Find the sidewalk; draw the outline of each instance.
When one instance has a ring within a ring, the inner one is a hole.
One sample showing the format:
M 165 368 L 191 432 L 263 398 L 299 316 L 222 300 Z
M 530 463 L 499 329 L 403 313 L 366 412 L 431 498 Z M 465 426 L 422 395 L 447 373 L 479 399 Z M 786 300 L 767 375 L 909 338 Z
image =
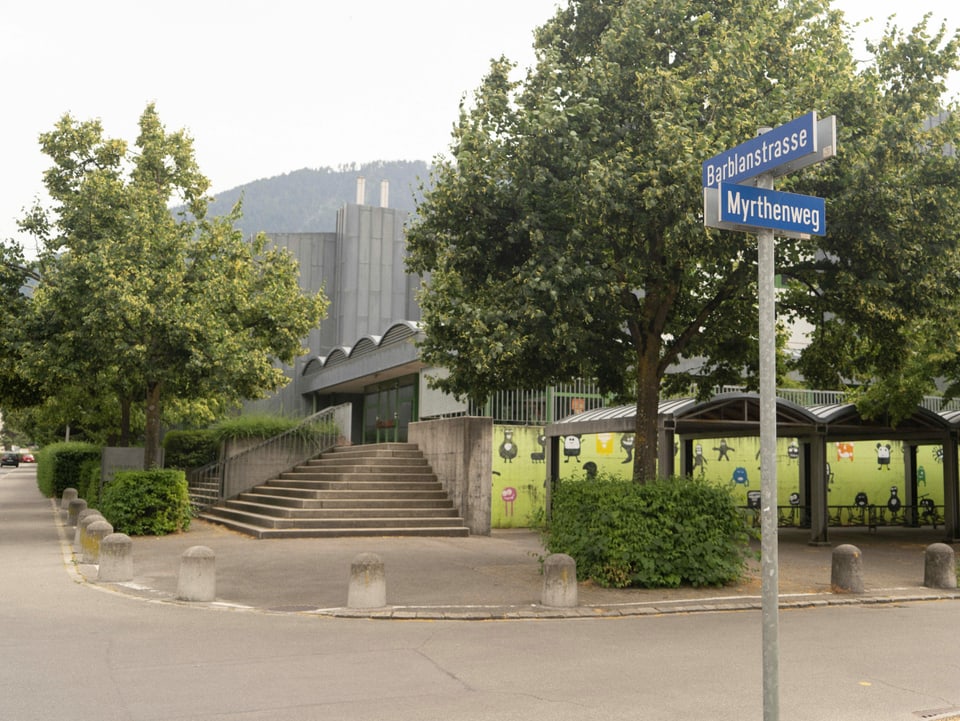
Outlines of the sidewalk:
M 752 562 L 749 572 L 739 583 L 720 588 L 638 589 L 605 589 L 588 582 L 580 582 L 578 608 L 552 608 L 541 606 L 542 579 L 539 560 L 545 553 L 537 533 L 524 529 L 494 530 L 489 537 L 445 538 L 392 537 L 258 540 L 196 519 L 188 532 L 168 536 L 133 538 L 134 580 L 126 584 L 96 584 L 96 566 L 77 564 L 80 578 L 97 587 L 159 601 L 175 602 L 181 554 L 192 546 L 208 546 L 216 556 L 216 602 L 209 606 L 283 613 L 290 612 L 349 617 L 453 619 L 591 617 L 754 609 L 761 608 L 759 561 Z M 872 533 L 866 529 L 830 529 L 831 544 L 855 544 L 863 553 L 864 594 L 835 594 L 830 591 L 832 548 L 807 545 L 808 530 L 779 529 L 779 599 L 781 608 L 948 599 L 960 599 L 960 591 L 923 588 L 924 553 L 928 544 L 943 541 L 943 530 L 882 528 Z M 352 559 L 363 551 L 378 554 L 385 564 L 387 608 L 363 610 L 346 608 Z M 58 506 L 51 504 L 51 519 L 71 541 L 74 529 L 63 527 Z

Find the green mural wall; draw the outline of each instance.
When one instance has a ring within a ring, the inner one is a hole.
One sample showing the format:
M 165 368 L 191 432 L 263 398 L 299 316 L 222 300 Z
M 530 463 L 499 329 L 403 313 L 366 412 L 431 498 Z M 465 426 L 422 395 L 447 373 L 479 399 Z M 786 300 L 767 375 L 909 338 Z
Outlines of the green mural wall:
M 544 509 L 545 487 L 544 435 L 542 426 L 494 426 L 491 527 L 496 528 L 527 527 L 532 513 Z M 858 493 L 865 493 L 870 504 L 885 506 L 893 493 L 904 499 L 903 447 L 900 442 L 880 440 L 832 443 L 826 449 L 828 480 L 828 505 L 853 506 Z M 760 490 L 759 437 L 707 438 L 694 440 L 694 473 L 730 489 L 739 505 L 747 505 L 747 492 Z M 633 435 L 620 433 L 565 436 L 560 439 L 559 479 L 586 478 L 595 472 L 627 479 L 632 475 Z M 800 494 L 799 447 L 795 439 L 780 438 L 777 447 L 777 488 L 779 506 L 789 506 L 791 494 Z M 918 451 L 918 496 L 932 499 L 939 507 L 943 502 L 942 446 L 919 446 Z

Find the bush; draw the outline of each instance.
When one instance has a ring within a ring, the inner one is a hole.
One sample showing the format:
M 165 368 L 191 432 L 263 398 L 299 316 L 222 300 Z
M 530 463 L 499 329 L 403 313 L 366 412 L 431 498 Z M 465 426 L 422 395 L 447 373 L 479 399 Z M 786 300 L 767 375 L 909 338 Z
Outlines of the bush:
M 559 484 L 552 497 L 552 517 L 547 527 L 545 548 L 552 553 L 566 553 L 576 560 L 579 576 L 608 587 L 677 587 L 684 582 L 696 586 L 721 585 L 735 581 L 742 575 L 749 552 L 749 533 L 731 495 L 726 489 L 693 479 L 660 480 L 645 485 L 614 479 L 601 478 L 594 482 L 574 481 Z
M 187 530 L 190 522 L 191 512 L 186 478 L 183 471 L 154 469 L 146 471 L 122 471 L 117 473 L 114 479 L 104 490 L 100 511 L 113 526 L 115 531 L 129 535 L 160 535 Z
M 78 495 L 87 501 L 89 507 L 95 508 L 99 508 L 100 498 L 101 464 L 99 459 L 96 460 L 88 459 L 81 464 L 79 475 Z
M 37 482 L 41 493 L 48 497 L 61 497 L 64 489 L 69 487 L 76 488 L 79 494 L 84 481 L 83 468 L 86 462 L 95 461 L 99 467 L 101 459 L 101 449 L 97 445 L 81 442 L 63 442 L 45 446 L 37 457 Z
M 296 427 L 300 420 L 278 416 L 259 414 L 251 414 L 223 420 L 212 427 L 211 432 L 217 444 L 230 440 L 235 440 L 255 438 L 269 438 L 286 432 Z
M 216 437 L 210 430 L 195 430 L 193 431 L 171 431 L 166 434 L 163 441 L 164 451 L 164 465 L 168 468 L 185 470 L 204 466 L 217 460 L 218 444 Z

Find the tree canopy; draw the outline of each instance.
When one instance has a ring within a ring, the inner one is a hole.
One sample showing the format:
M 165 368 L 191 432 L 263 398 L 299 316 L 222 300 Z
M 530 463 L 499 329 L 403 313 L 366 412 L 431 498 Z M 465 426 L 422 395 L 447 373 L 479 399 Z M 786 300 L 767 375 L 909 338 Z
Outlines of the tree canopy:
M 635 399 L 637 406 L 635 480 L 655 476 L 657 407 L 661 392 L 696 389 L 703 395 L 717 384 L 757 384 L 757 252 L 755 236 L 703 228 L 701 162 L 755 135 L 761 126 L 778 126 L 813 109 L 838 118 L 838 157 L 780 182 L 782 188 L 827 198 L 827 237 L 777 242 L 777 267 L 791 288 L 780 301 L 780 318 L 805 317 L 818 328 L 799 365 L 811 382 L 836 388 L 853 382 L 886 386 L 909 370 L 891 349 L 925 322 L 936 328 L 946 307 L 956 308 L 958 201 L 956 159 L 940 151 L 959 139 L 953 115 L 932 129 L 923 120 L 939 112 L 946 74 L 958 66 L 958 40 L 922 24 L 908 33 L 890 26 L 866 65 L 858 65 L 849 46 L 850 27 L 827 0 L 738 0 L 727 4 L 703 0 L 572 0 L 535 34 L 536 65 L 519 81 L 509 60 L 495 60 L 470 104 L 463 103 L 448 157 L 438 159 L 416 223 L 409 230 L 410 268 L 428 279 L 421 297 L 426 336 L 421 352 L 426 361 L 450 370 L 436 385 L 460 396 L 483 398 L 498 387 L 536 387 L 577 377 L 595 378 L 605 392 Z M 930 387 L 932 367 L 912 370 L 911 393 Z
M 39 142 L 54 164 L 43 177 L 54 207 L 35 206 L 20 224 L 42 243 L 39 280 L 25 309 L 14 361 L 20 378 L 40 389 L 44 404 L 58 410 L 68 422 L 82 413 L 78 406 L 103 406 L 106 398 L 114 398 L 113 413 L 99 413 L 100 423 L 109 416 L 121 435 L 129 435 L 131 416 L 139 407 L 144 426 L 146 467 L 158 464 L 162 408 L 176 408 L 183 412 L 214 414 L 245 398 L 255 398 L 287 381 L 276 361 L 288 363 L 305 350 L 300 342 L 323 317 L 328 303 L 322 293 L 306 294 L 300 290 L 298 265 L 287 251 L 269 248 L 263 235 L 247 240 L 235 226 L 240 206 L 227 216 L 207 218 L 209 183 L 196 165 L 192 139 L 183 131 L 167 133 L 153 105 L 148 106 L 140 119 L 140 133 L 132 152 L 124 141 L 105 137 L 99 121 L 78 121 L 66 114 Z M 176 217 L 169 209 L 174 202 L 184 209 Z M 23 405 L 7 394 L 4 406 Z

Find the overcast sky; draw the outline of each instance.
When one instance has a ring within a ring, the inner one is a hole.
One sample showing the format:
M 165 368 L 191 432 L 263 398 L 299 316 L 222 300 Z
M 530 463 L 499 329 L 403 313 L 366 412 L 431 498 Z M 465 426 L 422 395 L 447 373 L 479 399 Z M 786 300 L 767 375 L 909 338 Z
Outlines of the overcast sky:
M 213 192 L 306 167 L 317 168 L 380 160 L 429 160 L 446 151 L 460 99 L 477 88 L 492 58 L 504 54 L 526 68 L 532 61 L 532 33 L 564 0 L 167 0 L 161 3 L 137 3 L 126 0 L 35 0 L 5 3 L 0 11 L 0 56 L 5 98 L 0 144 L 0 239 L 19 237 L 15 221 L 42 191 L 41 175 L 50 162 L 38 149 L 37 138 L 68 111 L 78 120 L 102 119 L 107 136 L 135 141 L 138 118 L 148 103 L 155 102 L 161 120 L 169 131 L 185 128 L 193 137 L 200 170 L 211 180 Z M 960 27 L 960 5 L 953 0 L 834 0 L 851 21 L 876 17 L 867 33 L 876 38 L 889 14 L 896 13 L 899 25 L 912 26 L 927 11 L 953 28 Z

